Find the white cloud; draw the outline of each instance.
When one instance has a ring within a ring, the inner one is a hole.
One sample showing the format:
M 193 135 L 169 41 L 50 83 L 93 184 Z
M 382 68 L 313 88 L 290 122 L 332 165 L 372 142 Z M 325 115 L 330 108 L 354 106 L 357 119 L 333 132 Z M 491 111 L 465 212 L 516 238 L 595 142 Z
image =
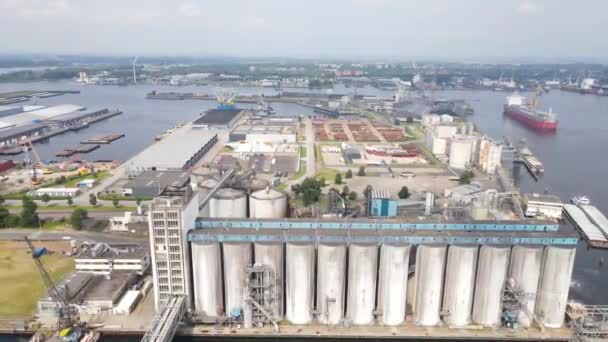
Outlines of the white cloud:
M 27 18 L 54 17 L 69 14 L 74 10 L 68 0 L 51 0 L 47 1 L 35 0 L 0 0 L 0 8 L 15 16 Z
M 188 17 L 200 17 L 203 15 L 203 11 L 201 9 L 199 5 L 192 3 L 183 3 L 179 5 L 177 9 L 177 13 L 181 16 Z
M 539 4 L 533 1 L 525 1 L 521 3 L 520 4 L 516 9 L 518 13 L 524 14 L 534 14 L 542 10 L 542 6 Z
M 266 20 L 263 18 L 258 16 L 250 15 L 245 17 L 244 16 L 242 23 L 243 27 L 250 29 L 262 29 L 266 27 Z

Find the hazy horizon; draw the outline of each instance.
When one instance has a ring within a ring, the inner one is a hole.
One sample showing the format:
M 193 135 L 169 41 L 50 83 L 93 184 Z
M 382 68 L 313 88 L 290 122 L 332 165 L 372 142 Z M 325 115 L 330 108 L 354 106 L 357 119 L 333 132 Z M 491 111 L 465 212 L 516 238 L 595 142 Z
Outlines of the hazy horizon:
M 489 1 L 475 0 L 456 2 L 447 0 L 411 1 L 387 0 L 340 0 L 323 2 L 316 0 L 301 2 L 271 0 L 255 1 L 231 0 L 216 2 L 190 0 L 170 2 L 156 0 L 108 1 L 100 2 L 63 0 L 0 0 L 0 29 L 13 34 L 4 34 L 0 39 L 4 54 L 60 54 L 114 56 L 170 56 L 260 58 L 301 58 L 368 59 L 379 58 L 401 60 L 411 58 L 459 61 L 476 60 L 529 60 L 540 59 L 548 61 L 607 61 L 608 46 L 602 36 L 602 24 L 608 9 L 608 1 L 586 0 L 576 2 L 540 0 Z

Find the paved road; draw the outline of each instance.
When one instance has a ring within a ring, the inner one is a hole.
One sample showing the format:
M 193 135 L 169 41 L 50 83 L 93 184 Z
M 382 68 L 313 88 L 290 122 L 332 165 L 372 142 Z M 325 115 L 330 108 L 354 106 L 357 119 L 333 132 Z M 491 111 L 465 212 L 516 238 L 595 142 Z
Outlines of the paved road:
M 37 212 L 39 217 L 43 219 L 49 219 L 68 218 L 72 214 L 73 210 L 61 210 L 45 211 L 38 210 Z M 108 219 L 112 217 L 119 216 L 124 216 L 125 211 L 88 211 L 88 217 L 95 219 Z M 13 214 L 19 214 L 21 209 L 10 209 L 9 212 Z
M 135 242 L 146 243 L 149 241 L 147 237 L 139 235 L 135 235 L 127 233 L 104 233 L 81 231 L 83 232 L 65 231 L 48 231 L 36 229 L 2 229 L 0 232 L 0 240 L 21 240 L 26 236 L 32 239 L 43 240 L 60 240 L 77 239 L 83 241 L 114 243 L 122 243 Z
M 306 119 L 306 140 L 307 154 L 306 177 L 312 177 L 316 174 L 315 155 L 315 147 L 314 132 L 311 119 Z

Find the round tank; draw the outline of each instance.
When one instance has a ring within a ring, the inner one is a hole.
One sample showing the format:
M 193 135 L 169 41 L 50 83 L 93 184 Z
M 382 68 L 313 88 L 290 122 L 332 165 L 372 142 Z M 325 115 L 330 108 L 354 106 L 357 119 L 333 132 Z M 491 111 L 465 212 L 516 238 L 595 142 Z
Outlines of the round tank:
M 421 245 L 417 247 L 416 258 L 416 289 L 414 305 L 414 315 L 415 323 L 420 326 L 437 326 L 440 322 L 440 310 L 446 252 L 446 246 L 436 245 Z
M 512 282 L 516 290 L 524 292 L 524 307 L 520 312 L 518 318 L 519 324 L 524 327 L 530 327 L 533 319 L 532 315 L 534 312 L 537 295 L 537 291 L 539 283 L 543 249 L 540 247 L 514 246 L 511 253 L 511 257 L 509 273 L 509 278 Z
M 379 271 L 378 298 L 378 309 L 380 312 L 381 323 L 388 326 L 394 326 L 402 324 L 405 321 L 407 296 L 410 246 L 397 246 L 384 244 L 381 248 Z
M 218 181 L 214 178 L 205 178 L 198 183 L 199 203 L 203 201 L 207 196 L 212 189 L 217 185 Z M 199 212 L 199 217 L 210 217 L 210 206 L 209 201 L 206 206 Z
M 550 328 L 558 328 L 562 327 L 565 317 L 565 312 L 576 250 L 572 248 L 566 248 L 549 246 L 545 248 L 535 310 L 536 315 L 542 321 L 544 326 Z
M 312 320 L 312 309 L 314 302 L 314 281 L 315 277 L 314 272 L 315 252 L 314 245 L 310 244 L 302 244 L 288 243 L 286 247 L 286 319 L 291 323 L 297 325 L 309 324 Z
M 276 300 L 271 303 L 273 317 L 279 321 L 283 319 L 283 245 L 279 243 L 274 244 L 268 243 L 255 243 L 254 248 L 255 264 L 263 265 L 269 269 L 274 276 L 274 293 L 276 293 Z
M 485 245 L 480 248 L 476 283 L 472 318 L 474 322 L 486 327 L 495 327 L 499 326 L 501 322 L 502 306 L 502 297 L 508 268 L 510 248 Z
M 449 159 L 449 166 L 453 168 L 460 169 L 465 169 L 469 164 L 471 160 L 471 154 L 473 147 L 472 148 L 473 143 L 472 140 L 464 138 L 453 138 L 450 144 Z
M 362 245 L 352 244 L 349 248 L 348 283 L 347 298 L 347 319 L 354 325 L 367 325 L 373 323 L 374 317 L 377 262 L 378 254 L 376 245 Z
M 248 243 L 223 243 L 224 286 L 225 300 L 225 307 L 226 313 L 230 315 L 235 311 L 243 311 L 245 303 L 245 291 L 246 269 L 251 263 L 251 245 Z
M 445 284 L 443 302 L 444 322 L 451 327 L 463 327 L 469 325 L 471 321 L 471 313 L 473 300 L 475 276 L 476 273 L 478 246 L 463 246 L 451 245 L 448 250 Z
M 321 324 L 330 325 L 337 325 L 341 323 L 344 317 L 345 292 L 346 272 L 346 245 L 341 245 L 319 244 L 318 249 L 317 284 L 317 310 L 319 313 L 318 319 Z
M 247 196 L 245 192 L 241 190 L 229 188 L 222 188 L 215 193 L 209 203 L 210 211 L 210 218 L 247 218 Z
M 268 189 L 261 190 L 254 192 L 250 195 L 249 209 L 251 218 L 283 218 L 286 216 L 287 208 L 287 195 L 280 191 L 268 188 Z
M 223 313 L 221 264 L 220 257 L 220 248 L 219 243 L 205 243 L 194 241 L 191 244 L 193 268 L 194 302 L 194 306 L 195 312 L 205 320 L 213 321 Z

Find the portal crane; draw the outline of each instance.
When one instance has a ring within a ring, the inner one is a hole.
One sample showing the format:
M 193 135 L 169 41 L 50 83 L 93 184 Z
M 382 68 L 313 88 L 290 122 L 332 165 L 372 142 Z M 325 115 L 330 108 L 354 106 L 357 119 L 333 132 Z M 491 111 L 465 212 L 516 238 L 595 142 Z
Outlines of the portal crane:
M 79 319 L 77 314 L 70 305 L 70 301 L 68 288 L 60 289 L 56 285 L 42 263 L 41 258 L 44 255 L 48 253 L 47 249 L 43 247 L 39 248 L 35 248 L 31 241 L 27 237 L 24 237 L 34 261 L 44 282 L 50 296 L 57 304 L 57 314 L 58 322 L 57 320 L 58 331 L 68 328 L 71 328 L 77 325 Z

